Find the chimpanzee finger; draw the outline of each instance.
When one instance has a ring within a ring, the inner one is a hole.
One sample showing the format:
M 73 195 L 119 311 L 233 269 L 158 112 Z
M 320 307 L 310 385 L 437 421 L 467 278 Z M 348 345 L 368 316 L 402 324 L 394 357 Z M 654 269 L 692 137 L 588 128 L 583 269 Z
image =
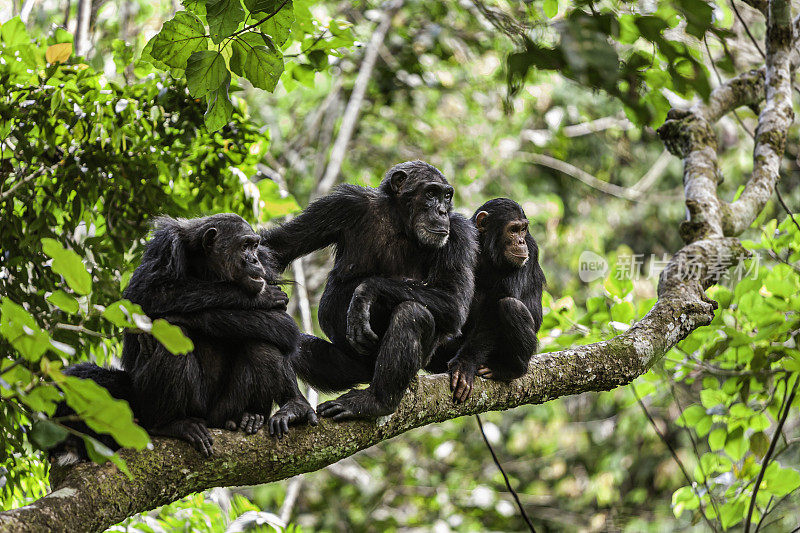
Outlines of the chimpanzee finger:
M 289 421 L 287 418 L 283 418 L 281 422 L 282 430 L 284 435 L 289 433 Z
M 307 412 L 307 416 L 306 417 L 309 424 L 313 426 L 317 426 L 319 423 L 319 419 L 317 413 L 312 409 Z
M 451 371 L 450 380 L 450 388 L 451 392 L 454 392 L 457 386 L 459 379 L 460 374 L 458 370 L 457 369 Z
M 338 422 L 345 421 L 351 419 L 353 415 L 351 411 L 347 409 L 344 409 L 343 411 L 336 415 L 332 417 L 333 420 Z
M 465 402 L 470 395 L 472 390 L 473 381 L 471 377 L 466 379 L 465 387 L 463 388 L 462 393 L 459 399 L 459 403 Z
M 464 375 L 459 372 L 458 377 L 455 388 L 453 392 L 453 402 L 459 403 L 463 390 L 466 385 L 466 380 Z
M 270 420 L 270 435 L 271 435 L 280 439 L 282 436 L 281 431 L 280 418 L 273 416 Z
M 225 429 L 229 431 L 236 431 L 238 428 L 237 423 L 232 420 L 227 420 L 225 424 Z

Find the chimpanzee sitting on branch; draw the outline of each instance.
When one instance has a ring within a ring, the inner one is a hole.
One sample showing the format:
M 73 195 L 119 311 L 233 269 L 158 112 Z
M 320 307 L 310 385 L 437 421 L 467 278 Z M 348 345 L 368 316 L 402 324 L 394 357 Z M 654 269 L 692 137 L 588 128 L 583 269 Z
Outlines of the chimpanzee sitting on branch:
M 320 415 L 338 420 L 375 417 L 392 413 L 397 407 L 405 390 L 420 369 L 426 366 L 435 347 L 442 338 L 458 333 L 466 318 L 473 291 L 473 271 L 478 251 L 474 227 L 461 215 L 451 212 L 453 189 L 438 169 L 422 161 L 411 161 L 391 167 L 377 189 L 343 184 L 332 193 L 314 202 L 300 215 L 284 225 L 261 233 L 262 243 L 274 251 L 280 270 L 295 258 L 330 245 L 335 245 L 335 262 L 321 300 L 318 313 L 320 325 L 331 342 L 304 335 L 298 350 L 292 357 L 293 367 L 300 377 L 321 391 L 340 391 L 361 383 L 371 383 L 367 389 L 355 389 L 319 406 Z
M 450 371 L 454 402 L 462 402 L 469 397 L 476 373 L 482 377 L 503 380 L 509 380 L 519 377 L 526 371 L 529 360 L 537 348 L 537 334 L 542 322 L 542 292 L 545 278 L 538 261 L 538 246 L 528 231 L 528 220 L 520 205 L 504 197 L 485 202 L 471 218 L 479 233 L 480 252 L 475 277 L 475 293 L 462 334 L 439 348 L 427 370 L 434 372 Z

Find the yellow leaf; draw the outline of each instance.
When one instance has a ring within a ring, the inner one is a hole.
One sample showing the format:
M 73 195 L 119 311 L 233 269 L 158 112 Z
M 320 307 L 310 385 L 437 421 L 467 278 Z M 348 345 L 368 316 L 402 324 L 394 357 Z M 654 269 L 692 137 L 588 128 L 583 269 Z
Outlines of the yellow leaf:
M 65 62 L 70 56 L 72 52 L 72 43 L 60 43 L 48 47 L 45 56 L 47 62 L 52 64 Z

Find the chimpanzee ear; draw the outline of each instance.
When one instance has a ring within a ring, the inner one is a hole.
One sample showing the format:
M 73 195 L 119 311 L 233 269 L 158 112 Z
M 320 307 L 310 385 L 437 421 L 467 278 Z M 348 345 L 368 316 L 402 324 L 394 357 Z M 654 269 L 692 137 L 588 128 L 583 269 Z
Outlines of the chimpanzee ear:
M 390 182 L 391 188 L 394 193 L 398 193 L 407 176 L 406 172 L 402 170 L 397 170 L 392 174 L 390 178 Z
M 485 220 L 489 213 L 485 211 L 479 211 L 476 216 L 476 226 L 479 231 L 483 232 L 486 228 L 485 224 L 486 220 Z
M 204 249 L 208 250 L 213 247 L 214 242 L 217 234 L 217 230 L 215 227 L 211 227 L 204 232 L 202 239 L 202 244 Z

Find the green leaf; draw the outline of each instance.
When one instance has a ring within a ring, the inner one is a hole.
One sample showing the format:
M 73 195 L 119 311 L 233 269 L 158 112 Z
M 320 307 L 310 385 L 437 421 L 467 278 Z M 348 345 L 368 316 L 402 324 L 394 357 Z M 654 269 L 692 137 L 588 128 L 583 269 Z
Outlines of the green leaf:
M 291 0 L 284 2 L 275 2 L 275 7 L 263 10 L 272 15 L 279 6 L 284 5 L 278 12 L 259 26 L 262 31 L 271 37 L 274 43 L 279 47 L 283 46 L 287 41 L 291 32 L 291 28 L 295 19 L 294 11 L 292 1 Z
M 29 361 L 37 362 L 47 350 L 52 348 L 51 340 L 49 334 L 40 328 L 33 317 L 21 306 L 12 301 L 5 296 L 0 304 L 0 335 L 6 338 L 17 351 Z
M 744 518 L 746 510 L 745 502 L 741 497 L 727 501 L 720 509 L 720 518 L 723 528 L 728 528 L 739 523 Z
M 19 17 L 15 17 L 2 24 L 0 28 L 0 37 L 7 46 L 15 46 L 29 44 L 31 43 L 31 38 L 27 32 L 24 24 Z
M 230 84 L 230 76 L 219 88 L 207 95 L 208 107 L 204 116 L 206 128 L 210 131 L 216 131 L 228 124 L 232 117 L 234 108 L 228 93 Z
M 52 377 L 62 390 L 68 404 L 93 431 L 110 435 L 122 446 L 142 449 L 150 442 L 147 434 L 142 428 L 135 424 L 129 404 L 125 401 L 116 399 L 104 388 L 92 380 L 56 374 Z
M 180 327 L 169 324 L 165 319 L 158 319 L 153 322 L 151 333 L 163 346 L 172 353 L 178 355 L 185 354 L 191 352 L 194 348 L 192 341 L 188 337 L 184 336 Z
M 726 442 L 727 432 L 725 428 L 717 428 L 710 433 L 708 438 L 709 446 L 712 451 L 717 451 L 722 450 Z
M 255 46 L 263 46 L 267 43 L 269 38 L 260 33 L 252 32 L 246 32 L 236 37 L 232 42 L 232 54 L 229 62 L 231 71 L 240 76 L 245 76 L 244 69 L 245 59 Z
M 706 414 L 705 410 L 699 405 L 694 405 L 687 407 L 676 421 L 677 424 L 685 427 L 696 425 Z
M 79 255 L 72 250 L 64 248 L 56 240 L 48 238 L 44 238 L 41 240 L 44 253 L 53 259 L 52 264 L 53 271 L 62 276 L 70 287 L 76 292 L 83 295 L 91 293 L 92 281 L 91 276 L 86 269 Z
M 547 17 L 551 19 L 557 15 L 559 6 L 558 0 L 544 0 L 543 5 L 543 9 L 544 13 Z
M 51 417 L 54 413 L 56 408 L 56 403 L 62 399 L 62 395 L 59 390 L 50 384 L 38 386 L 27 394 L 21 396 L 21 400 L 27 405 L 36 411 L 44 413 Z
M 762 431 L 759 431 L 750 436 L 750 450 L 757 456 L 763 458 L 767 451 L 769 446 L 770 442 L 768 438 Z
M 768 468 L 764 478 L 765 486 L 764 488 L 776 496 L 783 496 L 797 489 L 800 485 L 800 472 L 790 468 L 782 468 L 776 463 L 771 463 Z
M 104 444 L 90 436 L 84 434 L 83 439 L 89 457 L 94 463 L 101 464 L 110 461 L 118 467 L 130 479 L 134 479 L 129 471 L 125 462 L 120 456 Z
M 248 54 L 245 59 L 244 68 L 244 75 L 254 86 L 271 92 L 274 90 L 284 69 L 283 57 L 280 51 L 273 47 L 269 48 L 266 46 L 255 46 Z
M 146 316 L 139 305 L 123 299 L 112 303 L 106 307 L 102 314 L 104 318 L 113 324 L 119 327 L 138 328 L 148 330 L 150 329 L 143 326 L 143 322 L 142 318 Z
M 208 39 L 205 34 L 205 28 L 202 22 L 192 12 L 180 11 L 169 21 L 165 22 L 161 31 L 151 39 L 152 47 L 149 55 L 171 67 L 185 69 L 190 56 L 196 52 L 208 50 Z
M 190 94 L 195 98 L 199 98 L 215 90 L 220 87 L 230 75 L 225 65 L 225 61 L 221 53 L 207 50 L 193 53 L 189 58 L 186 69 L 187 86 Z
M 742 459 L 749 448 L 748 442 L 744 437 L 742 428 L 737 428 L 728 435 L 724 448 L 726 454 L 732 459 L 737 461 Z
M 76 299 L 62 290 L 57 290 L 46 298 L 50 303 L 62 310 L 70 314 L 75 314 L 79 309 L 79 304 Z
M 33 425 L 29 437 L 40 449 L 45 450 L 49 449 L 63 441 L 69 434 L 67 429 L 49 420 L 38 420 Z
M 245 18 L 245 12 L 241 5 L 241 0 L 219 0 L 206 4 L 207 18 L 211 34 L 212 41 L 216 44 L 220 43 L 224 39 L 230 37 L 237 29 L 239 25 Z

